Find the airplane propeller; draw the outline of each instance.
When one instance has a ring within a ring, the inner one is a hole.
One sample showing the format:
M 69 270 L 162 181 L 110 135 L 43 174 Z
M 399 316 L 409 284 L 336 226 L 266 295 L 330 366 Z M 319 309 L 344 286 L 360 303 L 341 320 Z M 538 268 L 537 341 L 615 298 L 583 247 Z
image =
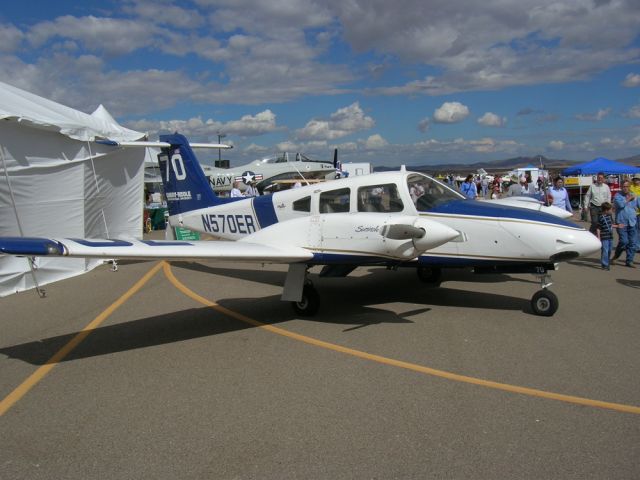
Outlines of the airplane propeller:
M 383 238 L 390 240 L 411 241 L 412 246 L 407 249 L 408 245 L 406 243 L 399 247 L 402 251 L 401 256 L 412 257 L 419 253 L 435 248 L 459 236 L 459 232 L 437 221 L 423 218 L 418 218 L 412 221 L 405 217 L 409 221 L 406 223 L 398 223 L 385 225 L 380 232 Z

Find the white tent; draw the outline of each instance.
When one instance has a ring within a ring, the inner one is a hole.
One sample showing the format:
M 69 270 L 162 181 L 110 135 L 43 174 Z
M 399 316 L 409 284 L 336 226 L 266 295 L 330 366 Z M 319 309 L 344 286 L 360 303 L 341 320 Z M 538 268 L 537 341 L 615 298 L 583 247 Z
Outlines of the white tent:
M 144 134 L 121 127 L 101 105 L 91 116 L 0 82 L 0 236 L 109 238 L 125 237 L 141 237 L 142 231 L 144 156 L 144 148 L 122 149 L 94 143 L 95 139 L 106 138 L 123 141 L 131 141 L 143 138 Z M 0 297 L 82 273 L 96 267 L 100 262 L 95 260 L 43 257 L 33 260 L 0 255 Z

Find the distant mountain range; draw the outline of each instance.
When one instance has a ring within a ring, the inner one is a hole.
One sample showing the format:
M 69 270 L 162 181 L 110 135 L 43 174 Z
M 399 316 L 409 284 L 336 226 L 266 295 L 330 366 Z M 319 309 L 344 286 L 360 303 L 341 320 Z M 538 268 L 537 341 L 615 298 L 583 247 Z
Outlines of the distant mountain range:
M 435 164 L 415 166 L 413 165 L 406 167 L 412 171 L 416 171 L 434 173 L 475 173 L 478 169 L 482 168 L 490 173 L 501 172 L 505 172 L 530 165 L 538 167 L 542 164 L 545 169 L 557 171 L 579 163 L 585 163 L 564 159 L 551 159 L 540 155 L 532 157 L 518 157 L 500 160 L 480 162 L 469 164 L 458 163 L 456 164 Z M 640 166 L 640 155 L 620 159 L 615 160 L 629 165 Z M 380 166 L 373 169 L 377 172 L 397 170 L 400 167 L 392 167 Z

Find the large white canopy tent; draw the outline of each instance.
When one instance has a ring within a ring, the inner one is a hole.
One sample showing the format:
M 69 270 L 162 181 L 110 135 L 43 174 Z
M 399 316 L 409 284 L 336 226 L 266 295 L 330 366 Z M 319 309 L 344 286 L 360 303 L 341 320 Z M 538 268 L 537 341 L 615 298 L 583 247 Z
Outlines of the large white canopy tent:
M 132 141 L 142 139 L 145 134 L 121 127 L 101 105 L 90 115 L 0 82 L 0 236 L 105 238 L 130 237 L 140 238 L 142 230 L 144 161 L 145 148 L 122 149 L 95 143 L 96 139 L 110 139 L 118 141 Z M 44 257 L 33 260 L 0 255 L 0 297 L 86 272 L 102 262 L 96 260 Z

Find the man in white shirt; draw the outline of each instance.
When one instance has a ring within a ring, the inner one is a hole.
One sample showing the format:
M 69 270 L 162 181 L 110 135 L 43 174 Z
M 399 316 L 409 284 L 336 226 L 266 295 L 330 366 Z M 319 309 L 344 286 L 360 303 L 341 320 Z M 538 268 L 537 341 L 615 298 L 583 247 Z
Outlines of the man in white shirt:
M 230 197 L 234 198 L 243 196 L 242 193 L 239 188 L 239 183 L 238 181 L 234 181 L 233 186 L 230 193 Z
M 599 172 L 597 175 L 596 182 L 590 186 L 585 196 L 583 206 L 583 210 L 589 210 L 591 225 L 589 229 L 595 235 L 598 227 L 598 218 L 602 211 L 601 206 L 603 202 L 611 203 L 612 195 L 609 187 L 605 182 L 605 176 L 603 172 Z

